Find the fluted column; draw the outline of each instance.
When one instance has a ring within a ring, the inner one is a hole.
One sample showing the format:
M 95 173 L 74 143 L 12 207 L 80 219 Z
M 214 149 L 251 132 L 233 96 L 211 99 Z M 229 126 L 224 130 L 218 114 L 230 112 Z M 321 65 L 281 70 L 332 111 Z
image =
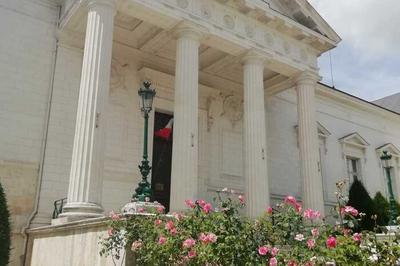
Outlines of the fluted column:
M 244 118 L 243 133 L 244 155 L 245 196 L 247 199 L 247 214 L 251 217 L 255 217 L 261 214 L 269 204 L 269 184 L 267 168 L 266 122 L 263 75 L 264 71 L 263 58 L 255 54 L 248 54 L 243 61 L 243 68 L 244 74 L 243 79 L 244 89 Z
M 198 47 L 199 49 L 201 33 L 195 29 L 186 26 L 177 29 L 176 61 L 175 80 L 174 113 L 173 138 L 172 164 L 171 177 L 171 187 L 170 210 L 184 210 L 185 206 L 184 202 L 187 198 L 193 200 L 197 198 L 198 188 L 198 82 L 199 60 Z
M 304 72 L 296 80 L 298 116 L 298 132 L 300 156 L 301 172 L 303 183 L 303 204 L 305 208 L 311 208 L 319 211 L 323 214 L 324 210 L 323 188 L 321 178 L 318 172 L 318 139 L 315 102 L 315 87 L 319 78 L 317 74 L 310 72 Z
M 88 9 L 88 13 L 85 42 L 80 88 L 73 150 L 67 203 L 63 210 L 62 216 L 76 219 L 101 216 L 103 212 L 101 205 L 101 195 L 103 180 L 105 129 L 104 110 L 109 91 L 109 83 L 112 51 L 113 29 L 113 23 L 115 12 L 115 4 L 114 0 L 89 0 L 87 5 Z

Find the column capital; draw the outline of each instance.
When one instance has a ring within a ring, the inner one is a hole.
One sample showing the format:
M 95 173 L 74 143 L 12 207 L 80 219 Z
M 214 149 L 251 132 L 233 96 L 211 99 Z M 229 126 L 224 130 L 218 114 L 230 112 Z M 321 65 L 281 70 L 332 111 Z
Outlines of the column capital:
M 114 10 L 116 9 L 116 0 L 87 0 L 86 3 L 86 4 L 89 10 L 90 9 L 100 6 L 103 6 L 108 7 Z
M 194 40 L 199 41 L 205 37 L 206 35 L 207 30 L 206 29 L 199 26 L 183 22 L 173 29 L 173 34 L 175 38 L 180 38 L 184 37 L 185 38 L 189 38 Z
M 250 50 L 243 55 L 241 59 L 241 64 L 244 65 L 251 64 L 262 65 L 271 57 L 254 50 Z
M 310 71 L 306 71 L 302 72 L 296 77 L 294 81 L 295 81 L 296 85 L 305 84 L 309 84 L 311 85 L 315 84 L 321 80 L 321 77 L 318 73 Z

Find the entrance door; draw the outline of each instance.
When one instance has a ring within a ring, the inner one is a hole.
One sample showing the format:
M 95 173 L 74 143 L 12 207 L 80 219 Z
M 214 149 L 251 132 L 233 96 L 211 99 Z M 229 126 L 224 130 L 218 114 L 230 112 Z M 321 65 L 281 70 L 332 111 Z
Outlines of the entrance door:
M 153 140 L 152 174 L 151 183 L 153 194 L 154 199 L 166 207 L 166 212 L 169 212 L 170 196 L 171 173 L 172 151 L 172 132 L 168 139 L 164 133 L 161 137 L 154 133 Z M 158 112 L 155 112 L 154 125 L 154 132 L 158 132 L 167 126 L 173 117 L 172 115 Z

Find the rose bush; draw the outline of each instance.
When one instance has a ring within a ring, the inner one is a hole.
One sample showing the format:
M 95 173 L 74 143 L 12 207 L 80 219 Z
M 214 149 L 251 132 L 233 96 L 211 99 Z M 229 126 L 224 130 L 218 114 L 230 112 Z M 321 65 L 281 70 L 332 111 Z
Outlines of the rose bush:
M 125 249 L 131 249 L 135 254 L 138 265 L 294 265 L 396 265 L 400 252 L 398 238 L 385 242 L 378 242 L 374 232 L 353 233 L 352 229 L 363 216 L 354 208 L 346 205 L 341 190 L 344 184 L 338 183 L 337 206 L 332 214 L 338 221 L 335 225 L 328 224 L 318 211 L 310 209 L 303 210 L 301 205 L 293 196 L 287 196 L 282 203 L 272 207 L 267 206 L 264 214 L 257 219 L 250 219 L 241 215 L 239 210 L 245 206 L 245 199 L 242 195 L 238 197 L 225 189 L 219 193 L 214 206 L 210 203 L 203 200 L 192 201 L 187 199 L 188 212 L 169 215 L 162 214 L 162 209 L 150 214 L 144 213 L 138 215 L 122 217 L 112 212 L 109 227 L 108 236 L 99 242 L 102 246 L 101 255 L 119 258 Z

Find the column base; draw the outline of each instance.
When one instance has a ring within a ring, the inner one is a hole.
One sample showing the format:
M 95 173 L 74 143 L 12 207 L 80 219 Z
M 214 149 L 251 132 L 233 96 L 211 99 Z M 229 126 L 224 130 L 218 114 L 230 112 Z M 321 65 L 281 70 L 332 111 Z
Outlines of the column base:
M 63 212 L 58 216 L 61 218 L 69 222 L 91 218 L 96 218 L 104 216 L 104 211 L 102 207 L 94 203 L 80 202 L 74 202 L 70 203 L 67 203 L 63 208 Z

